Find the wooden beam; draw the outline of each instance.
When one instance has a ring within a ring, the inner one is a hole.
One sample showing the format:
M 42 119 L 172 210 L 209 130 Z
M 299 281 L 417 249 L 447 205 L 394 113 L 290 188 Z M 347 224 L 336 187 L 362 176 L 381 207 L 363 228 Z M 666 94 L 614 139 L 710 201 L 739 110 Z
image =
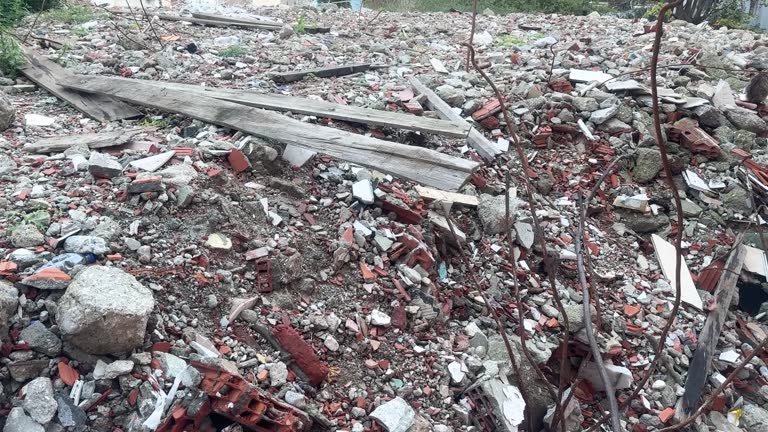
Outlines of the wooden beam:
M 92 80 L 88 77 L 67 79 L 63 84 L 75 89 L 112 96 L 128 102 L 183 115 L 244 132 L 258 137 L 277 141 L 324 153 L 334 157 L 440 189 L 454 191 L 461 187 L 479 164 L 475 162 L 443 154 L 432 150 L 390 142 L 331 128 L 304 123 L 276 113 L 186 92 L 172 90 L 161 92 L 154 86 L 135 80 L 117 83 Z
M 278 22 L 248 18 L 228 16 L 219 14 L 199 13 L 192 12 L 192 17 L 198 19 L 217 21 L 225 23 L 235 23 L 253 25 L 264 26 L 265 29 L 270 28 L 279 29 L 283 28 L 283 24 Z
M 57 64 L 41 56 L 35 54 L 26 48 L 22 48 L 27 62 L 21 69 L 22 74 L 39 86 L 58 98 L 68 103 L 80 111 L 92 118 L 99 121 L 112 121 L 140 117 L 142 113 L 125 103 L 107 96 L 84 93 L 65 88 L 56 83 L 58 79 L 72 77 L 71 73 Z
M 709 313 L 703 327 L 698 336 L 698 341 L 694 355 L 689 367 L 682 402 L 683 413 L 689 414 L 698 408 L 699 401 L 710 371 L 711 364 L 723 325 L 741 272 L 747 251 L 741 243 L 741 237 L 735 241 L 736 247 L 731 253 L 722 272 L 714 295 L 717 306 L 715 310 Z
M 470 195 L 448 192 L 421 186 L 416 186 L 415 189 L 418 194 L 423 198 L 427 200 L 432 200 L 442 202 L 448 202 L 462 205 L 470 207 L 476 207 L 479 205 L 479 201 L 478 197 Z
M 469 130 L 469 126 L 466 122 L 462 123 L 416 116 L 408 114 L 342 105 L 330 102 L 282 95 L 253 93 L 249 91 L 203 87 L 196 85 L 173 83 L 157 81 L 140 81 L 144 84 L 154 86 L 160 91 L 173 90 L 208 96 L 218 99 L 253 107 L 279 111 L 289 111 L 295 113 L 370 125 L 416 131 L 459 138 L 465 137 Z M 88 79 L 92 82 L 118 83 L 136 81 L 130 78 L 89 76 Z
M 124 130 L 96 133 L 78 135 L 58 136 L 43 138 L 33 143 L 28 143 L 23 146 L 23 151 L 35 154 L 44 154 L 62 152 L 76 145 L 86 145 L 91 149 L 111 147 L 127 144 L 137 135 L 146 131 L 141 129 L 135 129 L 133 130 Z
M 272 78 L 275 82 L 282 83 L 287 83 L 301 80 L 310 74 L 320 78 L 325 78 L 348 75 L 369 70 L 372 66 L 369 64 L 348 64 L 346 65 L 342 65 L 311 69 L 300 71 L 273 74 Z
M 238 27 L 254 29 L 271 30 L 277 30 L 282 27 L 275 27 L 274 25 L 256 24 L 240 22 L 227 21 L 223 21 L 190 17 L 184 17 L 175 15 L 159 14 L 149 14 L 155 16 L 162 20 L 171 21 L 181 21 L 204 26 L 225 27 Z
M 492 142 L 491 142 L 479 131 L 472 127 L 443 100 L 436 94 L 422 83 L 414 76 L 410 76 L 409 81 L 418 94 L 426 96 L 428 101 L 427 104 L 430 109 L 437 112 L 440 117 L 446 120 L 465 123 L 470 130 L 467 136 L 467 141 L 470 146 L 475 149 L 482 158 L 489 161 L 494 160 L 496 156 L 501 153 Z

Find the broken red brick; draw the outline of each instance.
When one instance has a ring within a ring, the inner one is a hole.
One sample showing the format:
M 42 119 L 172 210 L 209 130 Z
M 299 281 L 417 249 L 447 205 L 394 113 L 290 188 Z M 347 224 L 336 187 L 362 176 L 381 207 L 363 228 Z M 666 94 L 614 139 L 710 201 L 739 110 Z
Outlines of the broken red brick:
M 72 279 L 68 274 L 54 267 L 49 267 L 41 270 L 34 274 L 27 277 L 22 280 L 23 284 L 42 289 L 50 289 L 52 290 L 63 289 L 68 286 Z
M 501 111 L 501 104 L 498 99 L 494 98 L 487 103 L 481 108 L 473 113 L 472 116 L 473 119 L 478 122 L 487 118 Z
M 418 101 L 414 99 L 407 102 L 403 104 L 403 106 L 407 112 L 408 112 L 415 115 L 422 115 L 424 110 L 422 106 Z
M 17 264 L 11 261 L 4 261 L 0 262 L 0 273 L 11 273 L 16 271 L 17 269 Z
M 317 386 L 324 381 L 329 372 L 329 368 L 328 364 L 320 360 L 312 346 L 307 343 L 296 330 L 289 326 L 284 324 L 276 325 L 272 332 L 284 350 L 290 354 L 298 366 L 308 377 L 310 384 Z
M 661 423 L 666 423 L 673 417 L 675 413 L 675 409 L 673 408 L 669 407 L 665 409 L 659 414 L 659 419 L 663 422 Z
M 233 149 L 228 156 L 228 160 L 233 169 L 237 174 L 251 168 L 251 164 L 245 154 L 239 150 Z
M 636 305 L 630 305 L 628 304 L 624 306 L 624 312 L 629 318 L 636 316 L 641 310 L 640 306 Z

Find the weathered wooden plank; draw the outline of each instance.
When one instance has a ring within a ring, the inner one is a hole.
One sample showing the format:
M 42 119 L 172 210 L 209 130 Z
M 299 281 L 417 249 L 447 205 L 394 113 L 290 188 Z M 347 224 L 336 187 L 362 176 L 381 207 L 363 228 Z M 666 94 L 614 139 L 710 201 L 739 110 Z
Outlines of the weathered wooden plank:
M 154 86 L 161 90 L 170 89 L 208 96 L 218 99 L 258 108 L 281 111 L 290 111 L 295 113 L 383 127 L 390 127 L 460 138 L 464 138 L 469 130 L 469 123 L 420 117 L 408 114 L 356 107 L 305 98 L 271 94 L 262 94 L 239 90 L 208 88 L 194 85 L 153 81 L 142 81 L 142 83 Z M 88 77 L 93 82 L 98 81 L 119 83 L 125 81 L 131 82 L 133 79 L 117 77 Z
M 36 84 L 58 98 L 67 102 L 77 109 L 94 119 L 100 121 L 112 121 L 138 117 L 142 115 L 139 111 L 123 102 L 107 96 L 84 93 L 65 88 L 56 83 L 58 79 L 72 76 L 68 71 L 55 63 L 33 53 L 28 49 L 24 49 L 24 54 L 28 61 L 26 65 L 21 68 L 21 72 L 28 78 Z
M 475 196 L 450 192 L 420 186 L 416 186 L 415 189 L 418 194 L 424 199 L 438 201 L 454 203 L 470 207 L 477 207 L 479 204 L 479 199 Z
M 501 153 L 492 142 L 491 142 L 479 131 L 472 127 L 443 100 L 436 94 L 422 83 L 414 76 L 410 76 L 409 81 L 418 94 L 426 95 L 428 102 L 428 106 L 431 110 L 436 111 L 441 118 L 456 122 L 463 122 L 471 129 L 467 137 L 468 144 L 477 151 L 480 156 L 486 160 L 494 160 L 496 156 Z
M 64 151 L 75 145 L 86 145 L 91 149 L 103 148 L 123 145 L 128 143 L 137 135 L 145 131 L 141 129 L 135 129 L 133 130 L 124 130 L 87 134 L 63 136 L 58 136 L 43 138 L 33 143 L 28 143 L 23 146 L 23 151 L 29 153 L 40 154 L 55 153 Z
M 272 25 L 256 24 L 240 22 L 227 21 L 223 21 L 190 17 L 184 17 L 175 15 L 159 14 L 149 14 L 157 17 L 162 20 L 171 21 L 181 21 L 204 26 L 225 27 L 238 27 L 254 29 L 271 30 L 277 30 L 281 28 Z
M 682 406 L 684 413 L 690 413 L 697 409 L 701 395 L 709 374 L 711 363 L 728 310 L 741 272 L 746 254 L 746 249 L 740 243 L 740 239 L 737 239 L 737 247 L 731 253 L 723 270 L 714 295 L 717 303 L 717 308 L 710 312 L 701 331 L 698 336 L 698 340 L 694 356 L 691 362 L 685 385 L 685 389 L 682 399 Z
M 216 14 L 193 12 L 192 17 L 200 19 L 224 22 L 246 24 L 264 26 L 265 29 L 273 28 L 278 29 L 282 28 L 283 24 L 273 21 L 261 20 L 249 18 L 228 16 L 224 15 Z
M 370 64 L 348 64 L 344 65 L 334 66 L 282 73 L 277 73 L 272 75 L 273 80 L 280 83 L 287 83 L 297 81 L 302 79 L 310 74 L 320 78 L 325 78 L 348 75 L 369 70 L 371 66 Z
M 119 82 L 91 81 L 88 77 L 67 79 L 63 84 L 75 89 L 108 95 L 133 103 L 183 115 L 238 130 L 259 137 L 295 145 L 327 154 L 334 157 L 440 189 L 455 191 L 465 183 L 470 175 L 480 165 L 475 162 L 443 154 L 432 150 L 384 141 L 331 128 L 304 123 L 276 113 L 186 92 L 173 90 L 159 91 L 155 86 L 147 85 L 141 81 Z

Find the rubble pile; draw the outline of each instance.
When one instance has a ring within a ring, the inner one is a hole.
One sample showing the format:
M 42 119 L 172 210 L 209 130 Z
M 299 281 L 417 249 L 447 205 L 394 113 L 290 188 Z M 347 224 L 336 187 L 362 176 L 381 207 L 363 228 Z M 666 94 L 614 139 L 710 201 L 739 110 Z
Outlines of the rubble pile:
M 674 424 L 702 327 L 716 309 L 729 306 L 706 381 L 714 389 L 765 337 L 768 285 L 759 211 L 768 198 L 768 110 L 743 95 L 753 73 L 768 65 L 768 38 L 757 33 L 673 21 L 665 27 L 658 79 L 662 118 L 675 181 L 682 198 L 683 226 L 679 226 L 654 137 L 648 72 L 653 34 L 647 24 L 607 16 L 479 15 L 474 40 L 478 61 L 503 94 L 532 166 L 526 173 L 514 153 L 499 102 L 478 72 L 465 69 L 469 14 L 357 13 L 330 5 L 242 9 L 224 5 L 203 10 L 198 1 L 148 20 L 121 9 L 95 8 L 93 19 L 83 23 L 58 22 L 44 14 L 34 26 L 27 56 L 57 63 L 84 83 L 105 77 L 180 84 L 156 89 L 156 98 L 177 97 L 174 112 L 184 113 L 185 100 L 206 101 L 203 90 L 222 89 L 305 98 L 306 106 L 290 107 L 263 128 L 295 134 L 287 125 L 339 130 L 408 146 L 414 154 L 443 156 L 473 166 L 460 190 L 439 190 L 417 181 L 442 167 L 398 177 L 373 161 L 357 164 L 291 143 L 245 133 L 229 117 L 213 124 L 146 106 L 121 108 L 138 114 L 100 122 L 82 113 L 91 108 L 61 101 L 78 94 L 70 87 L 55 95 L 41 89 L 55 85 L 24 69 L 25 78 L 0 78 L 0 395 L 0 424 L 5 432 L 39 431 L 324 430 L 411 432 L 465 430 L 545 429 L 553 422 L 555 402 L 534 366 L 557 388 L 562 348 L 567 350 L 565 422 L 569 431 L 589 427 L 604 413 L 606 397 L 596 361 L 603 361 L 620 402 L 644 375 L 658 343 L 664 343 L 663 357 L 649 384 L 621 415 L 626 431 L 652 431 Z M 768 430 L 768 354 L 754 358 L 692 428 L 696 430 Z M 602 360 L 590 357 L 574 246 L 582 197 L 617 158 L 621 158 L 589 205 L 584 238 L 598 308 L 592 308 Z M 318 101 L 412 116 L 425 124 L 361 123 L 309 114 Z M 729 252 L 742 233 L 747 250 L 731 305 L 715 301 Z M 682 305 L 666 340 L 658 340 L 675 300 L 673 236 L 683 231 Z M 239 26 L 211 15 L 179 20 L 162 15 L 210 12 L 239 19 Z M 564 320 L 551 293 L 558 292 L 569 324 L 570 345 L 561 347 Z M 414 76 L 453 110 L 447 112 L 413 85 Z M 512 369 L 501 332 L 506 332 L 522 373 Z M 476 287 L 457 250 L 463 248 L 481 282 Z M 526 198 L 523 177 L 535 184 L 536 196 Z M 513 300 L 514 277 L 521 283 L 522 304 Z M 505 329 L 490 318 L 489 306 L 501 313 Z M 555 269 L 544 269 L 544 255 L 556 257 Z M 427 124 L 445 129 L 442 134 L 423 132 Z M 290 72 L 318 69 L 295 80 Z M 465 120 L 475 129 L 465 137 L 461 131 Z M 556 271 L 554 291 L 546 271 Z

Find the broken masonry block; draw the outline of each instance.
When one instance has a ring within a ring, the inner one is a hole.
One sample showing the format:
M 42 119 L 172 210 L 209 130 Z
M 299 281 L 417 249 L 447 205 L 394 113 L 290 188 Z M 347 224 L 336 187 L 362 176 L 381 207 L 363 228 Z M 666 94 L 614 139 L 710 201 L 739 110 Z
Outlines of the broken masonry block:
M 312 346 L 305 341 L 297 331 L 288 325 L 282 324 L 275 327 L 272 332 L 284 350 L 289 353 L 298 366 L 308 377 L 310 384 L 316 386 L 324 381 L 329 372 L 329 368 L 328 364 L 320 360 Z

